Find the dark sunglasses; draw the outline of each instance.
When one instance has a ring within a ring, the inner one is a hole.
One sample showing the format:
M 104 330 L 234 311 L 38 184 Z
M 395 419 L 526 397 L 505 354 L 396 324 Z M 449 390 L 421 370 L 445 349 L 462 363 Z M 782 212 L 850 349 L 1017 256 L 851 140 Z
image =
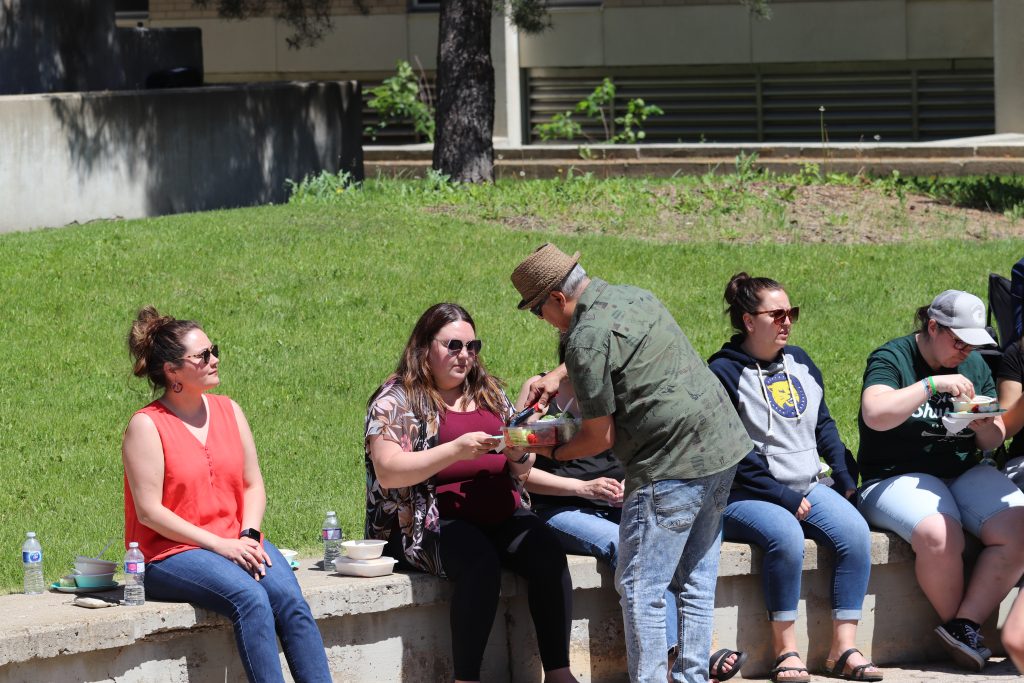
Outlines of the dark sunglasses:
M 539 318 L 543 318 L 542 309 L 550 295 L 543 298 L 539 303 L 534 306 L 530 308 L 530 312 Z
M 767 311 L 756 311 L 752 313 L 759 315 L 763 314 L 771 316 L 775 324 L 783 324 L 788 316 L 791 323 L 796 323 L 799 317 L 799 306 L 788 309 L 775 309 Z
M 212 355 L 219 359 L 219 347 L 215 344 L 203 351 L 183 357 L 182 360 L 191 359 L 193 358 L 200 359 L 203 365 L 209 364 Z
M 452 355 L 456 355 L 460 353 L 464 347 L 470 355 L 478 355 L 482 348 L 482 340 L 475 339 L 465 343 L 461 340 L 455 339 L 444 341 L 437 339 L 448 351 Z

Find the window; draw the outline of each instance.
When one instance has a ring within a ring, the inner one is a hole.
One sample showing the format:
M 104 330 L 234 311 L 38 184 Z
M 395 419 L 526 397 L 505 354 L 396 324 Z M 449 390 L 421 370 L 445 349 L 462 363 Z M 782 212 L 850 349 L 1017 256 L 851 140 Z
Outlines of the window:
M 149 9 L 149 0 L 115 0 L 114 4 L 115 8 L 115 15 L 120 19 L 127 19 L 144 18 L 148 17 Z

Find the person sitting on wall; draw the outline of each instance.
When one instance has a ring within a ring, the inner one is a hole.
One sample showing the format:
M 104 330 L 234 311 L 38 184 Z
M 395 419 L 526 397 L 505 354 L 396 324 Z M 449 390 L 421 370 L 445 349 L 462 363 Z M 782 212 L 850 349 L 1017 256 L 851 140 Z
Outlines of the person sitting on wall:
M 513 409 L 498 380 L 487 372 L 481 356 L 483 341 L 477 337 L 475 322 L 465 309 L 449 302 L 428 307 L 415 324 L 396 369 L 369 399 L 365 427 L 366 537 L 387 540 L 386 554 L 399 559 L 400 565 L 450 579 L 455 583 L 450 613 L 455 681 L 478 681 L 488 637 L 497 612 L 502 566 L 522 576 L 528 584 L 528 601 L 547 683 L 576 683 L 569 667 L 569 637 L 571 622 L 571 583 L 564 552 L 553 532 L 529 510 L 520 478 L 529 472 L 536 456 L 511 447 L 497 454 L 498 436 Z
M 136 376 L 145 377 L 162 396 L 132 415 L 123 438 L 126 542 L 137 541 L 146 561 L 145 588 L 148 597 L 158 600 L 186 601 L 230 618 L 248 681 L 284 683 L 277 644 L 279 638 L 292 675 L 299 682 L 328 682 L 332 681 L 321 635 L 288 562 L 260 531 L 266 506 L 266 496 L 253 437 L 241 408 L 228 397 L 207 392 L 219 386 L 219 350 L 196 322 L 161 315 L 152 307 L 144 307 L 132 325 L 128 338 Z
M 947 289 L 917 311 L 918 331 L 885 343 L 870 354 L 864 376 L 859 423 L 860 433 L 859 462 L 863 478 L 858 507 L 871 526 L 896 532 L 914 548 L 917 581 L 942 621 L 935 631 L 957 665 L 980 672 L 992 652 L 982 645 L 980 627 L 1024 573 L 1024 494 L 999 470 L 979 461 L 983 451 L 997 448 L 1005 438 L 1001 417 L 979 414 L 964 425 L 948 414 L 953 412 L 953 399 L 995 395 L 995 385 L 986 363 L 974 348 L 995 343 L 984 327 L 986 309 L 980 299 L 966 292 Z M 965 582 L 963 560 L 966 532 L 978 538 L 983 546 L 969 581 Z
M 847 451 L 825 401 L 824 383 L 820 372 L 804 349 L 787 344 L 800 309 L 791 306 L 787 293 L 776 280 L 739 273 L 731 278 L 725 290 L 726 309 L 736 333 L 709 361 L 710 368 L 722 382 L 756 447 L 740 464 L 724 518 L 724 539 L 754 544 L 764 551 L 764 565 L 761 574 L 776 661 L 770 680 L 803 683 L 811 678 L 797 651 L 795 622 L 800 595 L 805 536 L 830 549 L 835 558 L 832 582 L 832 638 L 823 673 L 830 676 L 865 681 L 882 681 L 883 675 L 856 647 L 856 633 L 871 568 L 870 533 L 866 522 L 849 500 L 856 492 L 856 474 L 848 469 Z M 831 467 L 837 491 L 819 483 L 822 456 Z

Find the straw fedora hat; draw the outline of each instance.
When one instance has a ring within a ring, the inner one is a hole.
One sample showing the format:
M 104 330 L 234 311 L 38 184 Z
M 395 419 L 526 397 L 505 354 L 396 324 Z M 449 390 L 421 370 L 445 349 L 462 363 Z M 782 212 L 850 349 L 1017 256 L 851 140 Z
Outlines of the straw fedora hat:
M 577 251 L 570 257 L 550 243 L 545 243 L 519 264 L 511 275 L 512 282 L 522 297 L 517 307 L 521 309 L 531 308 L 541 302 L 554 288 L 558 286 L 578 263 L 581 252 Z

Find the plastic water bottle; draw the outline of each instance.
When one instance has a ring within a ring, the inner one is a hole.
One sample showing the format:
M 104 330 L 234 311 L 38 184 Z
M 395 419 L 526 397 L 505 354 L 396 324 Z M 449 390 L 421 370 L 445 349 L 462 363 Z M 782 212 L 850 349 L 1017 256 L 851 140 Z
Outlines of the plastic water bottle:
M 124 561 L 125 584 L 123 604 L 127 606 L 140 606 L 145 604 L 145 590 L 144 586 L 145 570 L 145 560 L 137 542 L 130 542 Z
M 43 555 L 41 546 L 34 532 L 27 532 L 22 548 L 22 557 L 24 572 L 24 593 L 31 595 L 44 593 L 44 582 L 42 566 Z
M 324 545 L 324 571 L 333 571 L 333 561 L 341 554 L 343 537 L 339 522 L 337 517 L 335 511 L 328 511 L 322 527 L 322 538 Z

